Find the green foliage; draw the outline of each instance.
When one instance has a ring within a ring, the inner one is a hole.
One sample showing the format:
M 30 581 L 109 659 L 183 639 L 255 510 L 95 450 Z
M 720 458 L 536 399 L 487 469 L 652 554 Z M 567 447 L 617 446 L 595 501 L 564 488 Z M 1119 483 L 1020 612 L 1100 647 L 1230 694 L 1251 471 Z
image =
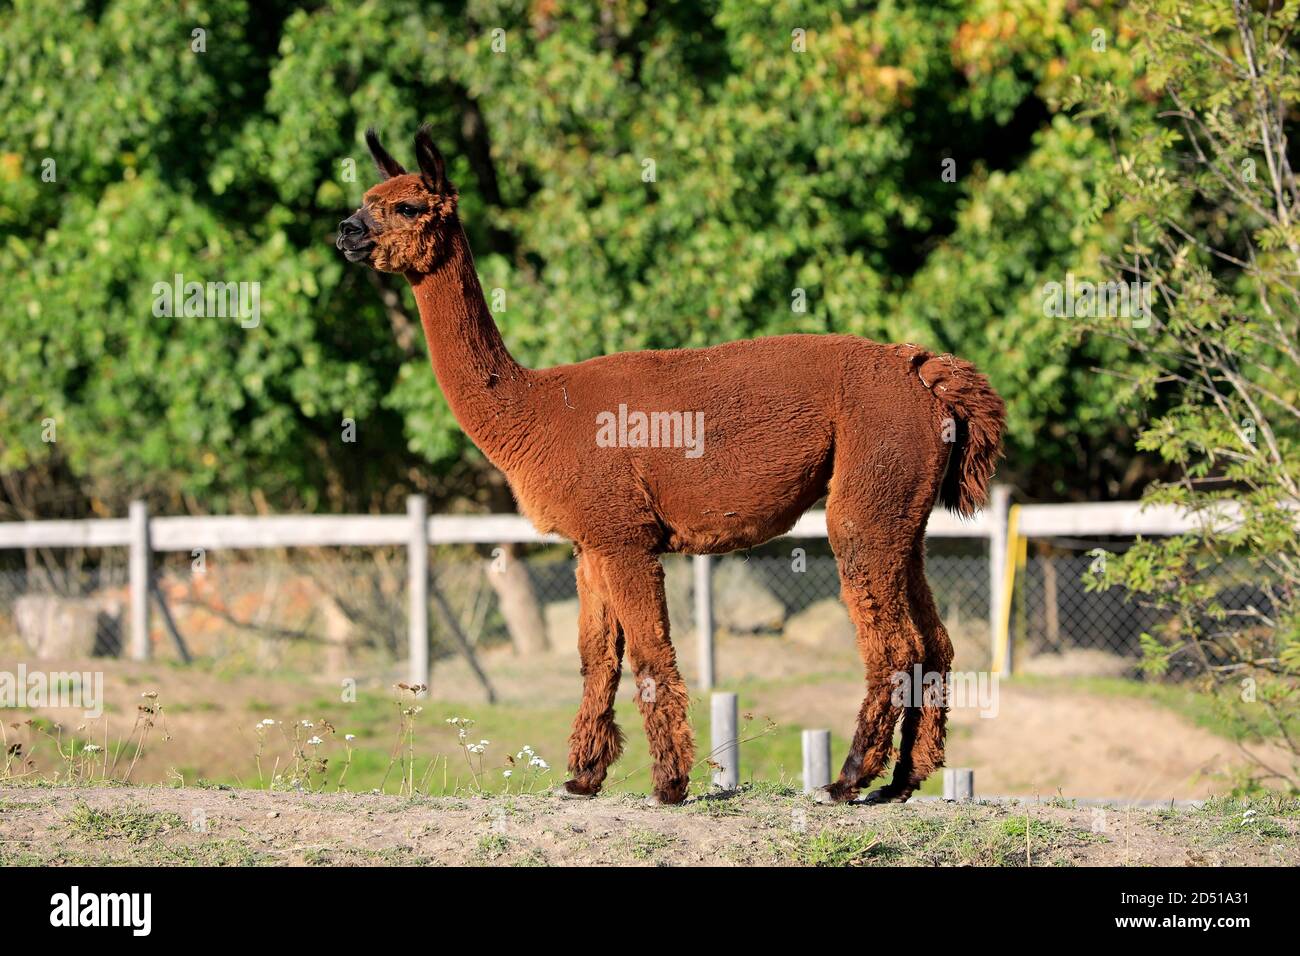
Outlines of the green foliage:
M 868 831 L 863 832 L 822 830 L 801 845 L 796 855 L 799 865 L 819 867 L 842 867 L 870 865 L 874 856 L 885 855 L 881 848 L 881 840 L 875 833 Z
M 1149 670 L 1163 674 L 1175 661 L 1193 664 L 1216 699 L 1239 694 L 1296 758 L 1290 769 L 1270 766 L 1267 773 L 1300 787 L 1300 745 L 1289 722 L 1300 698 L 1300 308 L 1295 282 L 1300 270 L 1300 188 L 1284 145 L 1294 137 L 1294 106 L 1300 96 L 1293 38 L 1297 4 L 1264 13 L 1243 2 L 1215 5 L 1160 0 L 1133 5 L 1146 89 L 1166 108 L 1158 113 L 1129 109 L 1130 93 L 1095 80 L 1080 79 L 1071 99 L 1115 134 L 1115 158 L 1101 187 L 1106 215 L 1124 223 L 1128 241 L 1112 252 L 1124 278 L 1152 282 L 1156 303 L 1148 322 L 1102 318 L 1089 329 L 1140 358 L 1121 369 L 1119 394 L 1151 414 L 1137 446 L 1168 461 L 1177 478 L 1151 488 L 1146 500 L 1182 509 L 1197 519 L 1198 532 L 1139 544 L 1106 562 L 1093 585 L 1121 584 L 1165 614 L 1164 627 L 1142 638 Z M 1248 587 L 1250 599 L 1232 598 Z
M 1133 67 L 1109 5 L 987 0 L 935 4 L 894 0 L 844 13 L 836 2 L 591 4 L 480 0 L 465 5 L 393 0 L 158 5 L 144 0 L 23 0 L 8 10 L 0 40 L 0 99 L 7 125 L 0 157 L 0 335 L 0 471 L 34 488 L 35 511 L 47 516 L 95 499 L 100 511 L 120 512 L 124 498 L 149 492 L 174 510 L 393 508 L 410 489 L 445 498 L 477 493 L 470 472 L 485 467 L 455 424 L 431 376 L 405 284 L 344 266 L 330 245 L 332 230 L 373 180 L 360 132 L 373 123 L 408 161 L 410 133 L 427 119 L 448 156 L 485 286 L 506 296 L 497 317 L 520 359 L 541 366 L 618 350 L 691 345 L 794 331 L 844 331 L 956 350 L 985 366 L 1010 400 L 1012 457 L 1005 476 L 1033 482 L 1037 494 L 1087 495 L 1128 468 L 1113 393 L 1086 384 L 1089 367 L 1118 353 L 1091 341 L 1062 349 L 1041 313 L 1041 284 L 1090 267 L 1115 222 L 1091 213 L 1097 161 L 1106 148 L 1089 130 L 1051 116 L 1073 72 L 1127 88 Z M 260 282 L 262 322 L 251 330 L 228 318 L 154 317 L 152 287 L 180 273 L 188 280 Z M 356 442 L 341 440 L 345 418 L 356 420 Z M 56 161 L 56 181 L 42 181 L 44 159 Z M 45 420 L 56 423 L 57 443 L 45 441 Z
M 184 822 L 175 813 L 161 813 L 130 806 L 105 810 L 99 810 L 79 801 L 67 821 L 67 829 L 80 836 L 95 839 L 124 839 L 134 843 L 141 843 L 157 838 L 165 832 L 182 827 Z

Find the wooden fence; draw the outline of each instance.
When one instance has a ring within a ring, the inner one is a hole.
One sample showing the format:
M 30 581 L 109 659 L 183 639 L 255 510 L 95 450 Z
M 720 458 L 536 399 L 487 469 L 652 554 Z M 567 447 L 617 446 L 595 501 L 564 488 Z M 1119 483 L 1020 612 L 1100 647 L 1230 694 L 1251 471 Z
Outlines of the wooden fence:
M 405 515 L 344 515 L 152 517 L 141 500 L 131 503 L 127 518 L 14 522 L 0 522 L 0 549 L 79 547 L 125 547 L 129 549 L 129 656 L 140 661 L 148 657 L 153 553 L 203 550 L 347 546 L 405 546 L 408 551 L 408 601 L 409 679 L 414 683 L 429 682 L 429 546 L 451 544 L 557 543 L 564 539 L 538 533 L 527 519 L 517 515 L 429 515 L 425 498 L 412 495 Z M 927 536 L 985 539 L 989 556 L 989 610 L 994 673 L 1011 673 L 1010 609 L 1017 554 L 1028 537 L 1167 535 L 1197 530 L 1197 519 L 1170 506 L 1143 507 L 1139 502 L 1084 504 L 1010 505 L 1010 489 L 994 487 L 989 507 L 967 520 L 937 510 L 930 516 Z M 715 679 L 711 576 L 712 557 L 694 556 L 694 614 L 698 643 L 700 688 L 711 689 Z M 825 512 L 815 511 L 803 515 L 785 537 L 796 539 L 825 539 Z

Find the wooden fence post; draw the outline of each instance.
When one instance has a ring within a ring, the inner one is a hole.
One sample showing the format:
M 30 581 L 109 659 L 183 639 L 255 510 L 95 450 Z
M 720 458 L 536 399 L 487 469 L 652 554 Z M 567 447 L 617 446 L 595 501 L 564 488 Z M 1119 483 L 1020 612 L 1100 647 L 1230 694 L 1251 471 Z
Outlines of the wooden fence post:
M 948 801 L 969 802 L 973 799 L 973 770 L 966 768 L 945 768 L 943 776 L 943 798 Z
M 1009 618 L 1003 602 L 1008 598 L 1005 592 L 1008 545 L 1008 531 L 1010 488 L 1004 485 L 995 485 L 991 490 L 989 504 L 989 612 L 990 658 L 994 672 L 1010 673 L 1009 632 L 1005 633 L 1001 622 Z
M 708 555 L 695 555 L 693 559 L 694 585 L 694 612 L 697 649 L 698 682 L 700 690 L 711 690 L 714 685 L 715 676 L 714 625 L 712 606 L 711 579 L 712 556 Z
M 803 778 L 803 792 L 807 794 L 830 784 L 831 780 L 830 731 L 824 729 L 802 730 Z
M 148 660 L 150 656 L 150 604 L 151 562 L 148 507 L 144 500 L 132 500 L 129 505 L 128 517 L 129 535 L 129 595 L 130 617 L 129 652 L 131 659 L 138 661 Z
M 711 758 L 718 766 L 713 775 L 713 784 L 727 791 L 736 789 L 738 782 L 737 694 L 718 692 L 711 695 Z
M 430 680 L 429 659 L 430 655 L 429 632 L 429 615 L 428 510 L 427 499 L 422 495 L 410 495 L 407 499 L 407 513 L 409 522 L 408 551 L 408 582 L 409 604 L 408 631 L 408 683 L 415 685 L 428 685 Z

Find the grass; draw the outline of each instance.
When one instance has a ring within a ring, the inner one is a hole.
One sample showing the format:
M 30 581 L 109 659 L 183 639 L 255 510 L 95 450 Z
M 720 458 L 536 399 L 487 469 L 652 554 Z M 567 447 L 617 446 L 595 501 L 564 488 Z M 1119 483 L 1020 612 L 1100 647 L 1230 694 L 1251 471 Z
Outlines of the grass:
M 241 841 L 226 839 L 191 844 L 169 845 L 157 848 L 157 862 L 166 865 L 236 867 L 277 865 L 282 862 L 274 856 L 260 851 Z
M 672 837 L 654 831 L 642 829 L 633 829 L 623 841 L 627 853 L 634 859 L 640 861 L 652 860 L 660 852 L 673 846 L 677 841 Z
M 794 861 L 800 865 L 818 867 L 843 867 L 868 865 L 874 856 L 881 856 L 885 852 L 877 835 L 872 832 L 839 832 L 823 831 L 800 845 Z
M 188 866 L 248 866 L 271 865 L 280 861 L 245 842 L 233 839 L 203 840 L 196 842 L 175 842 L 174 837 L 187 831 L 180 816 L 174 813 L 150 811 L 133 807 L 100 810 L 79 802 L 63 822 L 70 836 L 102 844 L 108 841 L 122 841 L 132 846 L 125 859 L 106 861 Z M 107 862 L 101 859 L 74 853 L 62 862 L 70 864 Z M 6 853 L 0 859 L 5 865 L 21 865 L 21 859 L 12 859 Z
M 797 834 L 793 842 L 777 848 L 793 866 L 864 866 L 868 865 L 1020 867 L 1030 865 L 1072 865 L 1075 851 L 1089 843 L 1105 843 L 1107 838 L 1086 830 L 993 807 L 954 807 L 946 817 L 909 814 L 886 818 L 870 829 L 863 829 L 851 813 L 840 827 L 821 829 L 814 835 Z
M 531 776 L 533 792 L 556 786 L 563 780 L 568 738 L 572 725 L 575 707 L 531 707 L 514 704 L 474 705 L 427 699 L 418 701 L 423 710 L 415 719 L 415 778 L 419 792 L 437 796 L 477 792 L 480 786 L 489 793 L 504 793 L 508 784 L 501 771 L 511 769 L 510 790 L 515 793 L 524 785 L 520 768 L 507 763 L 524 745 L 530 745 L 550 763 L 550 773 Z M 394 748 L 397 717 L 392 699 L 382 694 L 362 693 L 350 704 L 318 696 L 303 711 L 315 724 L 326 723 L 356 737 L 346 778 L 347 789 L 365 792 L 382 786 L 392 793 L 402 772 L 395 766 L 384 783 Z M 769 727 L 759 715 L 740 722 L 743 745 L 742 779 L 748 781 L 796 781 L 802 768 L 801 737 L 798 728 Z M 647 793 L 651 785 L 651 760 L 644 735 L 640 732 L 641 716 L 632 702 L 621 702 L 616 708 L 616 716 L 627 737 L 623 757 L 612 767 L 604 788 L 605 793 Z M 476 758 L 468 763 L 461 751 L 454 730 L 443 723 L 448 716 L 472 716 L 475 721 L 467 740 L 489 740 L 480 772 Z M 701 793 L 710 783 L 707 733 L 699 733 L 696 768 L 692 774 L 692 791 Z M 250 765 L 248 775 L 205 774 L 208 784 L 258 787 L 258 776 L 250 758 L 256 742 L 249 738 Z M 337 780 L 344 755 L 334 749 L 325 775 L 331 784 Z M 692 716 L 697 729 L 707 726 L 707 702 L 696 699 Z M 263 756 L 262 787 L 269 785 L 274 759 Z M 836 738 L 831 743 L 836 752 L 847 749 L 848 741 Z M 187 768 L 186 781 L 198 779 L 198 768 Z M 270 719 L 283 718 L 273 708 L 260 711 Z M 924 792 L 938 792 L 942 781 L 935 779 Z M 267 739 L 284 751 L 281 739 Z
M 47 861 L 45 857 L 16 845 L 0 843 L 0 867 L 33 867 L 45 865 Z
M 130 807 L 101 810 L 95 809 L 84 803 L 78 803 L 67 820 L 66 825 L 72 834 L 92 839 L 120 839 L 139 844 L 156 838 L 171 830 L 185 825 L 180 817 L 173 813 L 154 812 Z
M 549 775 L 534 777 L 534 792 L 556 786 L 565 778 L 564 765 L 576 705 L 544 708 L 507 704 L 469 706 L 432 699 L 419 701 L 424 711 L 417 719 L 415 779 L 425 781 L 418 791 L 438 797 L 475 792 L 481 784 L 488 793 L 501 793 L 507 788 L 501 770 L 512 769 L 511 791 L 517 791 L 520 771 L 505 762 L 525 745 L 531 745 L 551 763 Z M 350 704 L 317 697 L 308 708 L 312 716 L 356 736 L 346 781 L 348 789 L 365 792 L 380 786 L 390 762 L 396 725 L 392 700 L 382 694 L 361 694 Z M 759 714 L 741 717 L 742 762 L 740 779 L 747 784 L 789 789 L 802 772 L 801 728 L 770 726 Z M 651 788 L 651 758 L 641 726 L 641 717 L 632 701 L 616 705 L 616 718 L 627 736 L 623 756 L 611 769 L 603 789 L 604 793 L 647 793 Z M 692 702 L 692 723 L 697 729 L 697 764 L 690 778 L 693 793 L 707 791 L 713 771 L 708 767 L 707 701 L 696 697 Z M 460 753 L 454 732 L 444 724 L 445 718 L 462 715 L 474 717 L 471 740 L 489 739 L 482 775 Z M 936 796 L 942 791 L 942 774 L 934 774 L 917 793 Z M 256 779 L 215 776 L 213 783 L 255 787 Z M 848 740 L 832 733 L 832 754 L 846 752 Z M 393 790 L 398 774 L 389 775 L 387 790 Z
M 475 857 L 482 862 L 494 862 L 509 853 L 511 846 L 511 840 L 503 834 L 493 834 L 482 837 L 478 842 L 475 852 Z
M 197 754 L 179 734 L 173 750 L 163 747 L 161 726 L 148 743 L 149 761 L 131 781 L 220 787 L 335 790 L 340 787 L 355 792 L 411 790 L 433 796 L 549 790 L 564 780 L 567 745 L 577 702 L 544 697 L 545 703 L 466 704 L 433 698 L 417 700 L 421 712 L 412 717 L 414 767 L 406 764 L 408 740 L 397 741 L 399 710 L 387 689 L 366 684 L 351 702 L 327 693 L 307 675 L 286 670 L 275 677 L 300 694 L 292 703 L 271 703 L 265 690 L 226 707 L 194 700 L 168 703 L 168 710 L 179 716 L 209 715 L 202 723 L 223 738 L 220 747 L 203 746 Z M 1028 687 L 1055 688 L 1147 700 L 1175 711 L 1219 735 L 1231 737 L 1241 729 L 1212 702 L 1189 687 L 1106 678 L 1049 678 L 1024 676 L 1014 680 Z M 787 790 L 799 781 L 802 761 L 800 727 L 770 725 L 759 712 L 742 718 L 740 780 L 746 784 Z M 651 788 L 651 762 L 637 709 L 624 699 L 615 710 L 626 737 L 625 751 L 606 779 L 605 793 L 647 793 Z M 712 771 L 708 766 L 708 703 L 705 694 L 692 698 L 691 716 L 697 739 L 697 763 L 690 782 L 693 794 L 707 792 Z M 784 687 L 812 685 L 835 674 L 820 671 L 781 679 L 753 680 L 727 685 L 745 700 Z M 454 715 L 475 719 L 470 741 L 488 740 L 483 756 L 467 762 L 454 729 L 443 722 Z M 60 768 L 53 742 L 38 740 L 36 776 L 48 777 Z M 550 763 L 548 772 L 530 772 L 509 761 L 527 744 Z M 313 749 L 304 747 L 306 734 L 283 736 L 309 718 L 324 740 Z M 734 806 L 722 801 L 692 806 L 692 811 L 721 818 L 735 813 Z M 266 748 L 259 768 L 255 760 L 259 737 L 253 726 L 265 718 L 281 722 L 265 733 Z M 130 714 L 110 722 L 109 752 L 129 728 Z M 932 796 L 942 792 L 942 774 L 934 773 L 925 781 L 918 795 Z M 25 740 L 56 732 L 49 719 L 37 717 Z M 119 679 L 143 688 L 156 686 L 157 673 L 146 679 L 125 670 Z M 848 749 L 848 740 L 833 734 L 832 753 L 838 760 Z M 91 727 L 80 743 L 104 744 L 102 730 Z M 127 746 L 116 775 L 122 776 L 134 757 L 134 748 Z M 220 667 L 200 661 L 195 670 L 209 674 L 224 674 Z M 953 731 L 954 738 L 971 731 L 958 725 Z M 356 738 L 344 746 L 343 734 Z M 327 724 L 335 733 L 319 731 Z
M 1234 815 L 1243 816 L 1251 810 L 1256 814 L 1263 813 L 1273 817 L 1289 819 L 1300 819 L 1300 798 L 1283 796 L 1278 793 L 1252 798 L 1228 797 L 1217 797 L 1207 800 L 1198 811 L 1201 815 L 1220 818 Z
M 509 864 L 513 867 L 543 867 L 549 865 L 544 854 L 539 850 L 533 848 Z
M 575 708 L 571 705 L 539 707 L 512 703 L 468 705 L 431 699 L 420 700 L 421 713 L 413 718 L 415 767 L 405 767 L 403 743 L 397 764 L 392 763 L 399 713 L 392 696 L 384 692 L 362 690 L 351 703 L 317 694 L 291 714 L 274 705 L 254 702 L 242 714 L 229 716 L 238 740 L 228 750 L 246 754 L 242 768 L 218 770 L 191 762 L 175 768 L 186 785 L 272 788 L 276 774 L 282 774 L 281 786 L 293 786 L 293 748 L 281 732 L 303 719 L 338 729 L 318 750 L 325 767 L 304 783 L 310 789 L 336 790 L 341 776 L 348 791 L 365 792 L 380 788 L 394 793 L 402 780 L 413 781 L 418 792 L 438 796 L 526 789 L 545 790 L 563 781 L 568 740 Z M 754 786 L 785 788 L 798 783 L 802 762 L 800 728 L 769 725 L 759 714 L 741 720 L 742 751 L 741 780 Z M 1105 679 L 1064 680 L 1017 677 L 1028 685 L 1056 686 L 1063 683 L 1079 690 L 1149 699 L 1185 713 L 1214 730 L 1215 712 L 1191 689 Z M 626 737 L 625 751 L 606 780 L 605 793 L 647 793 L 651 788 L 651 760 L 635 704 L 623 700 L 615 710 Z M 697 732 L 697 763 L 690 782 L 693 793 L 706 792 L 712 775 L 708 765 L 707 702 L 700 696 L 692 701 L 692 719 Z M 489 740 L 480 766 L 465 761 L 454 730 L 443 722 L 448 716 L 473 716 L 472 741 Z M 550 772 L 526 776 L 507 762 L 527 743 L 549 762 Z M 260 773 L 254 758 L 258 740 L 252 725 L 262 718 L 282 721 L 272 733 L 266 734 L 267 752 L 262 756 Z M 942 775 L 937 773 L 927 779 L 918 794 L 928 796 L 942 792 Z M 726 804 L 697 805 L 696 812 L 723 815 L 732 812 Z M 832 735 L 832 754 L 846 752 L 848 740 Z M 350 760 L 341 741 L 344 734 L 353 734 Z M 509 782 L 501 773 L 508 768 L 513 772 Z M 48 720 L 37 723 L 48 730 Z
M 998 866 L 1140 865 L 1159 860 L 1202 864 L 1294 862 L 1300 837 L 1300 800 L 1216 800 L 1199 809 L 1107 810 L 1098 833 L 1090 810 L 1060 806 L 1015 807 L 998 804 L 924 804 L 905 807 L 822 807 L 785 788 L 744 786 L 736 794 L 695 803 L 733 806 L 737 812 L 715 815 L 687 807 L 650 810 L 628 795 L 574 804 L 550 796 L 429 799 L 340 795 L 285 794 L 272 798 L 189 788 L 108 788 L 86 797 L 84 787 L 65 786 L 32 792 L 28 801 L 15 794 L 0 825 L 0 865 L 108 865 L 249 866 L 294 864 L 422 866 L 442 864 L 541 866 L 573 862 L 633 865 L 729 864 L 834 867 L 889 866 Z M 187 818 L 211 820 L 214 826 L 197 829 L 184 825 Z M 279 823 L 269 825 L 267 805 L 279 806 Z M 309 835 L 299 829 L 300 815 L 313 821 Z M 375 841 L 369 830 L 383 828 L 386 838 Z M 110 798 L 120 805 L 103 810 Z

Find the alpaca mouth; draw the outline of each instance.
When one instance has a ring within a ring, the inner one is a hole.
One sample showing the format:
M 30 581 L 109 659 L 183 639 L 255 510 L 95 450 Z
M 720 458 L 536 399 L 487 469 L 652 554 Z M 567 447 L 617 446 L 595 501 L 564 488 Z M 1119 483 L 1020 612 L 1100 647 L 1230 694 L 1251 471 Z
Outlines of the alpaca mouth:
M 349 241 L 340 235 L 336 241 L 336 247 L 341 250 L 348 261 L 355 263 L 368 259 L 375 246 L 375 241 L 368 239 L 363 239 L 359 241 Z

